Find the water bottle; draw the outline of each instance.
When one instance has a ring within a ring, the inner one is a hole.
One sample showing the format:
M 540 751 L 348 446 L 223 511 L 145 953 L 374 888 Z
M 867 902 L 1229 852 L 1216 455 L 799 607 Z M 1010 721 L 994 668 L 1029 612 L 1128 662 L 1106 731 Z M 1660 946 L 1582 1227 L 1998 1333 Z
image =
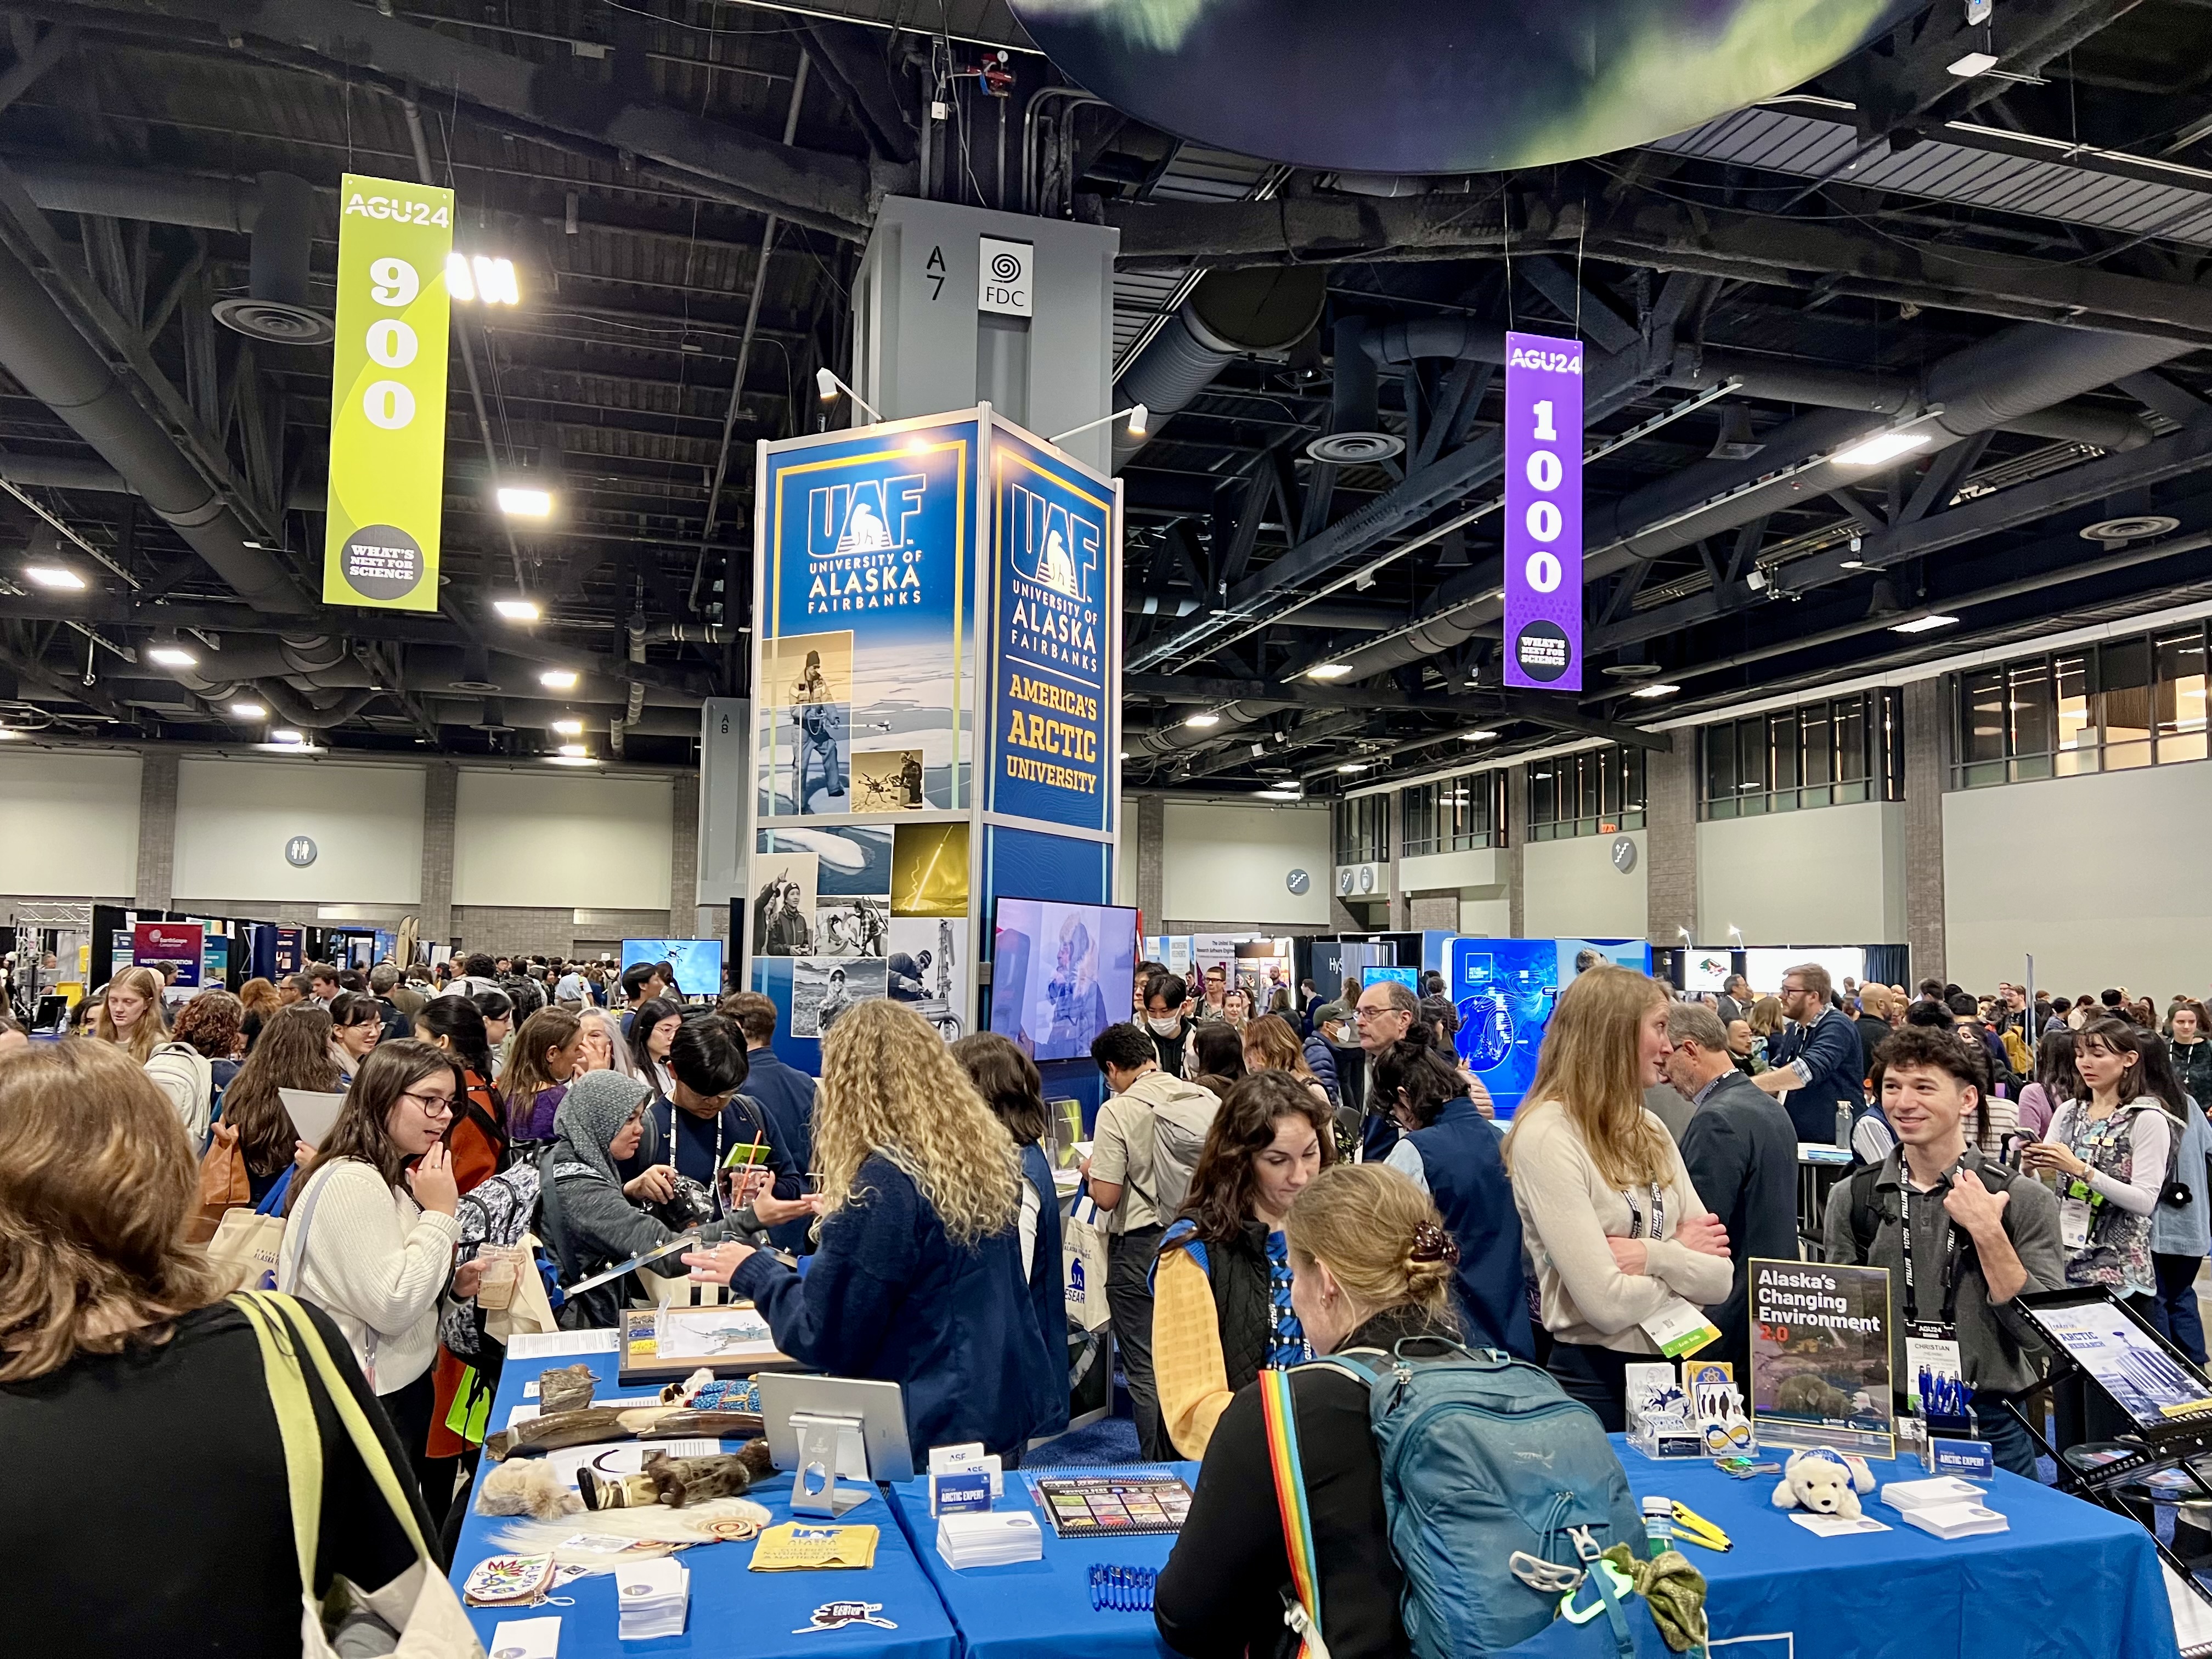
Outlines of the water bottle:
M 1641 1504 L 1649 1555 L 1656 1559 L 1673 1548 L 1675 1537 L 1672 1499 L 1654 1496 L 1643 1498 Z
M 1851 1143 L 1851 1133 L 1854 1113 L 1848 1101 L 1838 1100 L 1836 1109 L 1835 1128 L 1835 1144 L 1838 1148 L 1849 1150 Z

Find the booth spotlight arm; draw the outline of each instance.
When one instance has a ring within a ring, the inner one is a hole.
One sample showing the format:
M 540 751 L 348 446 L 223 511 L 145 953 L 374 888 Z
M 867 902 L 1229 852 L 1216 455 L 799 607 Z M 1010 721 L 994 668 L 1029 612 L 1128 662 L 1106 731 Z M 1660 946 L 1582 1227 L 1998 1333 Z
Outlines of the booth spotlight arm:
M 1146 434 L 1150 410 L 1145 404 L 1138 403 L 1128 409 L 1116 411 L 1053 435 L 1048 441 L 1057 447 L 1066 439 L 1127 416 L 1127 434 L 1132 439 L 1140 439 Z
M 834 403 L 841 391 L 874 421 L 880 422 L 884 418 L 844 380 L 827 367 L 817 368 L 816 378 L 820 398 L 825 404 Z

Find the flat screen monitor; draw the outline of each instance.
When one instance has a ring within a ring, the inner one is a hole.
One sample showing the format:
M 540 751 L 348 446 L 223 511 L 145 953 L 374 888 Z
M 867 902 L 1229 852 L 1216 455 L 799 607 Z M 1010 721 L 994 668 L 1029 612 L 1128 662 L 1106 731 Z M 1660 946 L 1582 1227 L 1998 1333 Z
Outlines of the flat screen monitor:
M 1691 994 L 1718 993 L 1724 989 L 1731 971 L 1732 957 L 1729 949 L 1686 949 L 1683 953 L 1684 974 L 1684 989 Z
M 625 969 L 640 963 L 663 963 L 669 965 L 676 976 L 675 994 L 681 997 L 713 999 L 720 995 L 723 983 L 723 942 L 718 939 L 627 939 L 622 942 L 622 967 Z
M 1420 970 L 1411 967 L 1367 965 L 1361 969 L 1361 984 L 1363 989 L 1380 982 L 1394 982 L 1404 985 L 1409 990 L 1419 995 Z
M 1790 946 L 1787 947 L 1754 947 L 1747 951 L 1746 972 L 1753 993 L 1759 995 L 1778 994 L 1784 975 L 1794 966 L 1815 962 L 1828 971 L 1833 989 L 1839 993 L 1846 978 L 1863 983 L 1865 970 L 1864 947 L 1833 946 Z
M 1135 908 L 1001 896 L 996 902 L 989 1029 L 1010 1038 L 1037 1061 L 1087 1058 L 1092 1040 L 1116 1020 L 1125 1019 L 1132 1005 L 1138 933 Z
M 1558 983 L 1563 988 L 1589 968 L 1607 963 L 1624 967 L 1650 975 L 1652 966 L 1652 949 L 1648 940 L 1569 938 L 1555 940 L 1559 976 Z

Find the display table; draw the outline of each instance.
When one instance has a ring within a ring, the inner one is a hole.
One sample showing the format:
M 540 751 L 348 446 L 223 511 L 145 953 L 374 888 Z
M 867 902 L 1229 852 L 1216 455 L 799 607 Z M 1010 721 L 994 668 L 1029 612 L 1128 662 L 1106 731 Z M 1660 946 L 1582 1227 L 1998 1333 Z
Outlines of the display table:
M 680 1554 L 690 1574 L 690 1614 L 684 1635 L 635 1644 L 618 1641 L 615 1579 L 609 1574 L 578 1579 L 554 1594 L 574 1599 L 573 1607 L 467 1609 L 489 1654 L 495 1626 L 504 1620 L 561 1615 L 560 1659 L 615 1659 L 623 1655 L 732 1656 L 733 1659 L 805 1659 L 833 1644 L 836 1653 L 876 1659 L 955 1659 L 957 1638 L 937 1594 L 888 1504 L 878 1495 L 840 1518 L 840 1524 L 874 1524 L 880 1534 L 872 1569 L 750 1573 L 751 1542 L 732 1542 L 690 1548 Z M 617 1400 L 617 1357 L 611 1352 L 509 1361 L 501 1379 L 489 1421 L 503 1428 L 514 1407 L 526 1403 L 524 1388 L 547 1368 L 587 1363 L 599 1378 L 596 1405 Z M 816 1607 L 836 1599 L 882 1602 L 882 1617 L 896 1622 L 896 1632 L 859 1625 L 833 1632 L 799 1634 Z M 477 1515 L 471 1509 L 460 1536 L 453 1575 L 457 1589 L 476 1562 L 499 1551 L 490 1535 L 507 1522 Z M 749 1493 L 779 1522 L 789 1519 L 789 1474 L 780 1474 Z M 575 1531 L 589 1531 L 591 1516 L 575 1516 Z M 651 1396 L 632 1389 L 629 1395 L 641 1404 Z M 486 1458 L 477 1477 L 493 1466 Z
M 2001 1470 L 1989 1489 L 1988 1504 L 2009 1518 L 2009 1532 L 1944 1541 L 1913 1528 L 1878 1503 L 1879 1482 L 1923 1477 L 1915 1460 L 1873 1464 L 1878 1489 L 1862 1499 L 1868 1515 L 1891 1526 L 1887 1533 L 1824 1539 L 1806 1531 L 1771 1503 L 1778 1476 L 1735 1480 L 1704 1461 L 1657 1463 L 1613 1438 L 1637 1498 L 1662 1494 L 1685 1504 L 1728 1534 L 1735 1547 L 1720 1554 L 1685 1543 L 1681 1551 L 1708 1579 L 1711 1636 L 1735 1659 L 2041 1659 L 2064 1655 L 2109 1659 L 2174 1659 L 2179 1650 L 2150 1535 L 2110 1512 Z
M 1037 1512 L 1045 1552 L 1041 1560 L 955 1572 L 936 1552 L 926 1479 L 890 1486 L 890 1499 L 908 1539 L 958 1631 L 966 1659 L 1172 1659 L 1149 1613 L 1092 1610 L 1087 1571 L 1092 1563 L 1163 1568 L 1176 1541 L 1169 1534 L 1060 1540 L 1036 1504 L 1023 1472 L 1006 1475 L 1003 1498 L 994 1508 Z M 1077 1468 L 1042 1469 L 1036 1474 L 1087 1476 L 1129 1472 L 1121 1469 Z M 1195 1486 L 1199 1464 L 1183 1462 L 1144 1468 L 1148 1473 L 1164 1467 Z

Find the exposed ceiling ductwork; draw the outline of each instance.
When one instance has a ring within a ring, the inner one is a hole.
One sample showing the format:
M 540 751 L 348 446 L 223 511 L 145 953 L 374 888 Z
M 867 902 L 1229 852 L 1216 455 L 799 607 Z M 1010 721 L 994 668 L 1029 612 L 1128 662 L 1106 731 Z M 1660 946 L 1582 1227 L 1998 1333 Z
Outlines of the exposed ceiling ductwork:
M 1200 283 L 1179 311 L 1120 376 L 1113 393 L 1117 409 L 1141 404 L 1150 411 L 1153 427 L 1188 406 L 1234 356 L 1285 351 L 1306 337 L 1319 322 L 1327 295 L 1327 272 L 1318 268 L 1284 268 L 1212 273 Z M 1115 460 L 1117 470 L 1147 441 L 1115 427 Z

